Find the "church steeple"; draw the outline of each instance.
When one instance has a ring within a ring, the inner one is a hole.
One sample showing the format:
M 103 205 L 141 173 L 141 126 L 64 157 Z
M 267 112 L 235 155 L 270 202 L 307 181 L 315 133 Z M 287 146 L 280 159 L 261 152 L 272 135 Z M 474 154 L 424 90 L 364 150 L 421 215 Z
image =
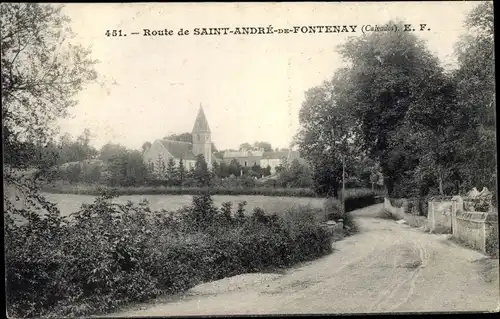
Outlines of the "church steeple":
M 198 113 L 198 114 L 196 118 L 192 133 L 211 133 L 208 123 L 208 122 L 205 116 L 201 102 Z
M 192 132 L 193 148 L 193 153 L 196 155 L 202 154 L 209 167 L 211 167 L 212 161 L 212 152 L 211 131 L 209 127 L 208 122 L 204 113 L 202 106 L 200 102 L 200 107 L 193 128 Z

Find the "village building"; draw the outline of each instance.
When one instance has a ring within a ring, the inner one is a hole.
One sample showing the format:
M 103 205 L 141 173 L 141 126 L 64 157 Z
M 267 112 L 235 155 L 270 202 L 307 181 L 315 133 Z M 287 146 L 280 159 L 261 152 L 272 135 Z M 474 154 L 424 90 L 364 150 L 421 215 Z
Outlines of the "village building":
M 243 167 L 251 167 L 255 165 L 265 168 L 269 166 L 271 170 L 271 174 L 275 174 L 278 167 L 287 165 L 285 163 L 291 164 L 294 160 L 298 160 L 300 164 L 307 165 L 307 162 L 301 157 L 299 152 L 294 150 L 282 151 L 272 151 L 266 152 L 261 149 L 257 150 L 242 150 L 237 152 L 227 151 L 224 153 L 223 160 L 226 164 L 230 164 L 234 159 Z
M 200 106 L 192 132 L 192 143 L 162 139 L 155 140 L 149 148 L 144 151 L 143 156 L 144 161 L 151 171 L 165 170 L 171 157 L 178 168 L 181 159 L 185 169 L 189 170 L 195 167 L 196 158 L 199 154 L 203 155 L 208 167 L 211 168 L 214 162 L 222 161 L 214 155 L 212 151 L 211 131 L 202 107 Z
M 202 154 L 210 169 L 215 162 L 219 163 L 223 162 L 229 165 L 234 159 L 243 167 L 251 167 L 255 165 L 265 168 L 269 166 L 271 169 L 271 174 L 275 174 L 278 167 L 283 166 L 287 163 L 291 164 L 293 160 L 297 159 L 302 164 L 307 164 L 305 160 L 301 158 L 299 152 L 294 150 L 265 152 L 263 149 L 252 150 L 228 151 L 224 152 L 222 159 L 218 158 L 212 151 L 211 131 L 202 107 L 200 106 L 192 131 L 192 143 L 162 139 L 156 140 L 143 154 L 144 161 L 150 170 L 158 172 L 166 169 L 169 160 L 172 158 L 177 168 L 181 159 L 186 170 L 189 170 L 195 167 L 196 159 L 197 155 Z

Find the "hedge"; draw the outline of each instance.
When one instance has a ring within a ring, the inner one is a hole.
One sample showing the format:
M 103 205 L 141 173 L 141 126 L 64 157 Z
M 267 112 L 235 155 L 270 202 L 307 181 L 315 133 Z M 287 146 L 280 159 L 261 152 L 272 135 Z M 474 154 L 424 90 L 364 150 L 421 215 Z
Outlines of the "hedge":
M 89 314 L 110 311 L 125 303 L 144 301 L 159 295 L 181 292 L 203 282 L 243 273 L 261 271 L 274 267 L 285 267 L 330 253 L 333 231 L 323 228 L 317 218 L 317 212 L 305 207 L 298 207 L 279 215 L 266 215 L 263 210 L 257 208 L 251 216 L 244 215 L 244 204 L 240 204 L 233 218 L 231 203 L 224 203 L 220 209 L 213 206 L 211 197 L 207 194 L 193 196 L 193 204 L 176 212 L 151 212 L 146 203 L 112 204 L 108 195 L 99 196 L 91 205 L 85 205 L 70 218 L 61 216 L 54 205 L 46 204 L 42 205 L 47 214 L 40 215 L 38 210 L 20 210 L 8 205 L 6 212 L 5 244 L 8 314 L 13 317 L 70 316 L 84 316 Z M 22 215 L 28 222 L 21 225 L 14 223 L 11 217 L 14 213 Z
M 227 188 L 215 187 L 211 188 L 189 187 L 151 187 L 147 186 L 135 187 L 114 187 L 91 185 L 46 185 L 42 187 L 43 191 L 49 193 L 90 195 L 97 196 L 104 191 L 112 191 L 117 195 L 194 195 L 208 191 L 215 195 L 251 195 L 274 196 L 297 197 L 318 197 L 312 189 L 304 188 L 272 188 L 268 187 L 246 188 Z

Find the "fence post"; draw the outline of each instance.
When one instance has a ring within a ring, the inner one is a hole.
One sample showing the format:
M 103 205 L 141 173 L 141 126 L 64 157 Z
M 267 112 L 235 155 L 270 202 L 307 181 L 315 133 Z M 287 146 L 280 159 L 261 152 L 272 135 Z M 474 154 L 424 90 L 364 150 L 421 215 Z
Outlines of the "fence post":
M 456 232 L 456 217 L 457 207 L 457 203 L 454 199 L 454 201 L 452 201 L 451 221 L 452 233 L 454 236 Z
M 434 231 L 435 229 L 435 224 L 434 207 L 434 202 L 432 201 L 430 201 L 428 205 L 429 207 L 429 215 L 431 218 L 431 231 Z
M 482 230 L 481 251 L 484 253 L 486 253 L 486 236 L 487 238 L 486 229 L 486 220 L 485 218 L 482 224 Z

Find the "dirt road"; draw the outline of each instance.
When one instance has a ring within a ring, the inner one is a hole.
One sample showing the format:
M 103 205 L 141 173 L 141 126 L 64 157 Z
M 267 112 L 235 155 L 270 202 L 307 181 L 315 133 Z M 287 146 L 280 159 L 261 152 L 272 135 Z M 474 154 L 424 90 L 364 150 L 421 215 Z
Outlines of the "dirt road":
M 355 212 L 362 230 L 359 234 L 333 244 L 336 250 L 333 254 L 287 271 L 283 274 L 247 274 L 197 286 L 184 295 L 169 300 L 159 299 L 153 303 L 136 306 L 110 316 L 156 316 L 246 314 L 345 313 L 467 311 L 493 311 L 498 308 L 500 297 L 498 282 L 498 260 L 490 260 L 480 253 L 458 246 L 448 241 L 446 235 L 431 235 L 390 220 L 373 218 L 381 206 L 375 205 Z

